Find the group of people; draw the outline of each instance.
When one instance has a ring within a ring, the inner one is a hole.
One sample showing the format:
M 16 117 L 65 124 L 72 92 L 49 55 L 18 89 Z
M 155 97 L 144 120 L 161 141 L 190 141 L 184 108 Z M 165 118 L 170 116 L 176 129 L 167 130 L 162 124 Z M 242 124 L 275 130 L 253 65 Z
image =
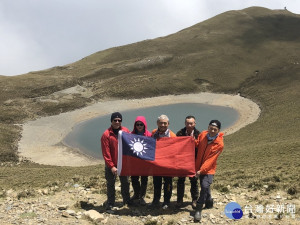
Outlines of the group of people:
M 118 142 L 118 134 L 120 130 L 126 132 L 145 136 L 152 137 L 158 140 L 164 137 L 189 136 L 193 137 L 195 141 L 195 166 L 196 172 L 195 176 L 189 178 L 191 185 L 192 208 L 196 210 L 194 217 L 195 221 L 201 221 L 201 212 L 203 208 L 213 208 L 213 201 L 210 190 L 210 186 L 212 183 L 216 168 L 216 162 L 218 157 L 222 151 L 224 146 L 223 141 L 223 133 L 220 132 L 221 124 L 218 120 L 210 120 L 207 130 L 201 132 L 196 129 L 196 120 L 194 116 L 187 116 L 185 119 L 185 127 L 178 131 L 176 134 L 169 129 L 169 118 L 165 115 L 159 116 L 157 120 L 157 128 L 150 132 L 147 128 L 147 122 L 144 116 L 138 116 L 135 120 L 133 130 L 131 131 L 122 125 L 122 115 L 118 112 L 111 113 L 111 125 L 103 134 L 101 138 L 101 143 L 103 158 L 105 162 L 105 176 L 107 183 L 107 193 L 106 210 L 113 209 L 115 202 L 115 183 L 117 176 Z M 131 176 L 131 181 L 134 193 L 130 198 L 130 181 L 128 176 L 119 176 L 121 187 L 121 193 L 123 200 L 123 204 L 130 206 L 137 200 L 140 205 L 146 205 L 145 198 L 148 180 L 148 176 Z M 172 194 L 173 184 L 173 177 L 161 176 L 153 176 L 154 195 L 151 207 L 160 207 L 160 202 L 162 186 L 164 191 L 162 208 L 165 209 L 169 207 Z M 178 177 L 177 186 L 177 207 L 182 207 L 185 188 L 185 177 Z M 200 192 L 199 194 L 198 179 L 200 182 Z

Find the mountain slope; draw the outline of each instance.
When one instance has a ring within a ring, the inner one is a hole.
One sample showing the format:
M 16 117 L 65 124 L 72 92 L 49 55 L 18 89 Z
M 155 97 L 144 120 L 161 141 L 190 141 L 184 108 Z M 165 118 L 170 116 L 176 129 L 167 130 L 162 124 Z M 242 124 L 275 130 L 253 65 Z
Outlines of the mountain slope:
M 261 182 L 265 179 L 267 184 L 273 182 L 272 176 L 282 177 L 275 187 L 287 189 L 294 188 L 299 191 L 299 157 L 299 138 L 295 137 L 298 131 L 299 123 L 300 32 L 300 16 L 284 10 L 273 10 L 257 7 L 253 7 L 238 11 L 229 11 L 171 35 L 98 52 L 71 64 L 42 71 L 38 71 L 14 77 L 0 77 L 1 96 L 0 137 L 1 142 L 0 149 L 2 160 L 17 160 L 16 145 L 21 129 L 17 124 L 37 117 L 61 113 L 85 106 L 95 101 L 111 98 L 135 98 L 173 94 L 193 93 L 203 91 L 227 93 L 239 93 L 259 103 L 263 113 L 257 122 L 226 138 L 226 149 L 220 160 L 220 170 L 218 179 L 228 177 L 225 183 L 232 184 L 233 180 L 241 184 L 249 185 L 257 180 Z M 87 95 L 79 94 L 70 98 L 56 98 L 54 93 L 78 85 L 92 94 Z

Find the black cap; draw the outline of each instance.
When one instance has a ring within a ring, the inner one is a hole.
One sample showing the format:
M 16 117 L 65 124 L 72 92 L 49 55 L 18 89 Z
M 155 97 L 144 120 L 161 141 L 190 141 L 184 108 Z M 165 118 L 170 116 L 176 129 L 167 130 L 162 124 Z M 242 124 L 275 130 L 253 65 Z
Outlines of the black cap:
M 118 118 L 122 120 L 122 116 L 121 113 L 117 112 L 113 112 L 115 113 L 112 113 L 111 118 L 111 122 L 116 118 Z
M 220 130 L 221 128 L 221 122 L 217 120 L 211 120 L 209 124 L 210 125 L 218 127 Z

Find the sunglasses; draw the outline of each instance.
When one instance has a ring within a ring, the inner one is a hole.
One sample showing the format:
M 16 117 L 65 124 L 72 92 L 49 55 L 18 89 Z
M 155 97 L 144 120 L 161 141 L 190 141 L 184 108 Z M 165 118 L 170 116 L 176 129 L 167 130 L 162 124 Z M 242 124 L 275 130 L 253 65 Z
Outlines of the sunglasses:
M 136 123 L 136 126 L 144 126 L 144 124 L 142 123 Z
M 115 119 L 112 121 L 116 122 L 120 122 L 119 123 L 123 121 L 119 119 Z

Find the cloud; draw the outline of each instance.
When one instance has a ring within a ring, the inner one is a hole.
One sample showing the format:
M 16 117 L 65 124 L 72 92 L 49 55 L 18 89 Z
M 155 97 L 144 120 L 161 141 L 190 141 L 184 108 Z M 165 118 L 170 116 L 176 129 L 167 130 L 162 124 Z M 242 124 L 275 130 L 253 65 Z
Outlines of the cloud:
M 14 75 L 28 72 L 34 70 L 40 70 L 55 66 L 63 65 L 74 62 L 95 52 L 109 48 L 167 35 L 179 31 L 225 11 L 245 8 L 254 5 L 258 5 L 272 9 L 277 8 L 283 9 L 286 5 L 288 9 L 300 11 L 300 4 L 295 0 L 280 1 L 276 0 L 269 1 L 251 0 L 242 1 L 238 0 L 155 0 L 151 1 L 135 0 L 87 0 L 83 1 L 63 0 L 25 0 L 1 0 L 0 5 L 0 61 L 0 74 L 7 75 Z

